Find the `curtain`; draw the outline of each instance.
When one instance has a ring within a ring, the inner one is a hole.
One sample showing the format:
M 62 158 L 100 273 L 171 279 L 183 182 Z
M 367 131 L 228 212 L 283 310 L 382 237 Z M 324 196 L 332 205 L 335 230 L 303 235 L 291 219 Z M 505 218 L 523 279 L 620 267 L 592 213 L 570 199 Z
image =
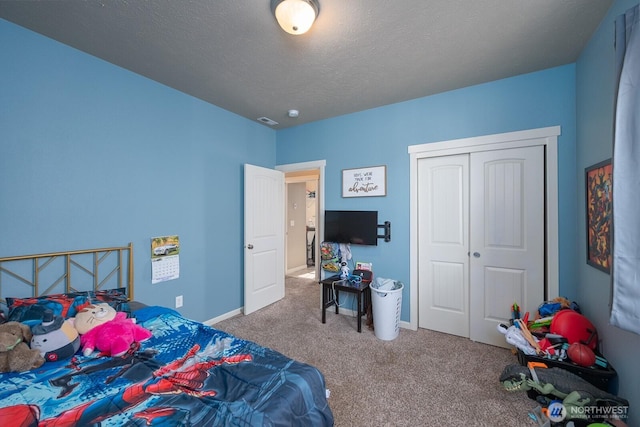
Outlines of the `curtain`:
M 640 335 L 640 38 L 639 7 L 635 6 L 616 20 L 616 57 L 620 71 L 615 117 L 613 160 L 613 297 L 610 322 L 618 327 Z

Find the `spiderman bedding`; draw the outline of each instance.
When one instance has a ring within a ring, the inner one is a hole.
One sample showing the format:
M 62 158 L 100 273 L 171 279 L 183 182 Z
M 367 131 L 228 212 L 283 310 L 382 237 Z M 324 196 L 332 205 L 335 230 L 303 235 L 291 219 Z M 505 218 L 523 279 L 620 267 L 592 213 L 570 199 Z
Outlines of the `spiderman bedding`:
M 90 425 L 115 426 L 333 426 L 333 416 L 327 402 L 324 378 L 316 368 L 290 359 L 275 351 L 185 318 L 171 309 L 159 307 L 145 307 L 135 312 L 138 322 L 153 333 L 153 337 L 135 346 L 125 356 L 92 358 L 77 355 L 72 359 L 45 363 L 41 368 L 23 373 L 0 374 L 0 426 L 83 426 Z

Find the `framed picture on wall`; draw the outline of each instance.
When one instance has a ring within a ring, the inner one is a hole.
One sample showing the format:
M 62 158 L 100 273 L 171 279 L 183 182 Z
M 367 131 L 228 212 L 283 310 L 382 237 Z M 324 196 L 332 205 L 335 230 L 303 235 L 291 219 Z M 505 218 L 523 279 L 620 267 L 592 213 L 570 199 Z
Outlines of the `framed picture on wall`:
M 379 166 L 350 169 L 344 169 L 342 172 L 342 197 L 356 197 L 379 196 L 386 196 L 386 166 Z
M 587 264 L 610 274 L 611 266 L 611 228 L 613 195 L 611 158 L 586 168 L 585 169 L 586 201 L 586 226 L 587 248 Z

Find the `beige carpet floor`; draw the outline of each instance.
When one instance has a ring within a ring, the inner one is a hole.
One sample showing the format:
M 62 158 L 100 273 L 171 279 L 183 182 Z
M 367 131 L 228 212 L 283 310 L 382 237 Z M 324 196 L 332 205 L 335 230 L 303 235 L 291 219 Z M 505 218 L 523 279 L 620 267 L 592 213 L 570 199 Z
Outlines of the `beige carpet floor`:
M 315 280 L 297 277 L 286 277 L 286 298 L 247 316 L 242 315 L 217 323 L 214 327 L 274 349 L 290 357 L 315 366 L 324 374 L 327 387 L 330 391 L 329 403 L 337 426 L 535 426 L 526 413 L 537 405 L 523 393 L 509 393 L 501 387 L 498 378 L 505 365 L 517 363 L 516 357 L 508 350 L 473 342 L 467 339 L 423 329 L 416 331 L 401 329 L 398 337 L 391 341 L 380 340 L 365 326 L 364 317 L 362 334 L 356 331 L 356 317 L 343 314 L 336 315 L 332 308 L 327 311 L 327 324 L 321 324 L 320 287 Z

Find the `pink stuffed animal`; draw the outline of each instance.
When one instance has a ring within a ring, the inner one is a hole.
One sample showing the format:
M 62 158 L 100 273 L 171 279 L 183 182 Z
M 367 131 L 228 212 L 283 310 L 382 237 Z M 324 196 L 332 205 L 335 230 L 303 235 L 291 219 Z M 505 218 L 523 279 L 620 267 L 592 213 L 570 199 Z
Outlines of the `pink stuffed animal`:
M 89 356 L 96 348 L 102 355 L 111 356 L 121 356 L 128 351 L 132 343 L 144 341 L 152 336 L 150 331 L 134 323 L 132 319 L 128 319 L 125 313 L 118 312 L 106 303 L 87 306 L 77 314 L 74 321 L 74 325 L 80 334 L 80 341 L 84 356 Z

